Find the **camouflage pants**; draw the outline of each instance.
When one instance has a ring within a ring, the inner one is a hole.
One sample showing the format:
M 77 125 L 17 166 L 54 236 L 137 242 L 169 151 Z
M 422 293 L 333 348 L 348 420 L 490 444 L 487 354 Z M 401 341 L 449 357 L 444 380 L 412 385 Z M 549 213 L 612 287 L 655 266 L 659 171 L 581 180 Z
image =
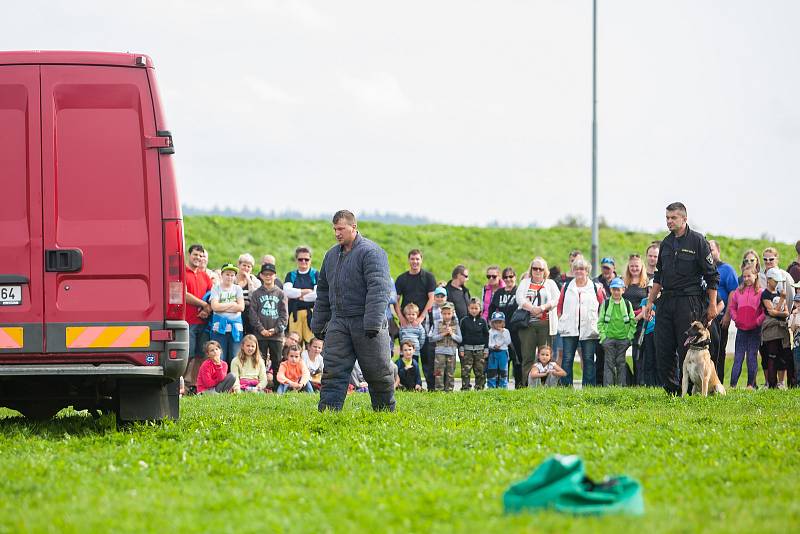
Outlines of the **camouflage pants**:
M 484 389 L 486 382 L 485 367 L 484 350 L 464 350 L 464 354 L 461 358 L 461 368 L 462 390 L 471 390 L 470 373 L 474 371 L 475 379 L 475 389 L 480 390 Z
M 434 365 L 435 391 L 453 391 L 454 387 L 454 376 L 456 356 L 454 355 L 442 354 L 435 354 Z

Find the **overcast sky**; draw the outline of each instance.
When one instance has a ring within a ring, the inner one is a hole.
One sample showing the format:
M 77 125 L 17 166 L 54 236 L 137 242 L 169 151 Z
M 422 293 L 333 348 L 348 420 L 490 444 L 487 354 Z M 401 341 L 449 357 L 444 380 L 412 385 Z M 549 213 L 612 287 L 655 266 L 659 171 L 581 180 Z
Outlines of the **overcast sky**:
M 312 1 L 308 0 L 83 2 L 29 1 L 6 4 L 0 24 L 0 49 L 71 49 L 142 52 L 152 55 L 177 148 L 176 161 L 183 203 L 201 207 L 247 205 L 265 210 L 331 213 L 337 209 L 410 213 L 453 224 L 484 224 L 489 222 L 553 224 L 567 213 L 591 217 L 591 0 L 464 1 Z M 790 211 L 800 192 L 800 31 L 800 1 L 690 1 L 598 0 L 599 211 L 610 223 L 648 230 L 664 230 L 664 205 L 680 199 L 689 207 L 690 224 L 704 231 L 741 236 L 768 234 L 791 243 L 800 237 L 800 209 Z

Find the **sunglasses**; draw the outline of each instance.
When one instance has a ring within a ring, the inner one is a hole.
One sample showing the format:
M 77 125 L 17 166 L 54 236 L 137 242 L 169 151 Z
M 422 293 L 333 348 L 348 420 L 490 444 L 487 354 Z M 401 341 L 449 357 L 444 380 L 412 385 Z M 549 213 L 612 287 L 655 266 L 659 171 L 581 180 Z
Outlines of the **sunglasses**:
M 755 263 L 757 262 L 757 258 L 749 258 L 744 260 L 745 263 Z
M 462 277 L 463 275 L 465 279 L 469 279 L 469 275 L 465 273 L 462 273 Z
M 763 260 L 765 262 L 771 262 L 776 260 L 776 257 L 772 257 L 770 258 L 764 257 Z
M 531 267 L 531 271 L 541 272 L 545 270 L 544 269 L 540 267 Z
M 498 277 L 498 275 L 493 275 L 487 274 L 486 277 L 488 279 L 497 279 Z
M 301 262 L 310 262 L 310 258 L 297 258 L 296 261 Z
M 515 275 L 513 274 L 509 275 L 507 275 L 503 276 L 503 279 L 511 279 L 515 278 Z
M 629 254 L 629 259 L 638 258 L 640 258 L 640 255 L 635 253 L 630 255 Z

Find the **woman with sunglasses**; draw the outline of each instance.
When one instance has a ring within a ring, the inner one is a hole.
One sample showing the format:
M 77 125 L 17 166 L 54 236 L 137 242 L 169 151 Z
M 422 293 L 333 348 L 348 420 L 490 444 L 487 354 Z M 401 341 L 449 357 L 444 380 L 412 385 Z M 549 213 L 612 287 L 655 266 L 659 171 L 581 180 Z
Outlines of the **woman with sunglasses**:
M 482 315 L 484 319 L 488 321 L 489 315 L 489 309 L 494 295 L 497 291 L 505 286 L 505 284 L 501 277 L 499 265 L 492 265 L 487 267 L 486 274 L 487 282 L 483 289 L 482 306 L 483 310 Z
M 516 293 L 517 289 L 515 272 L 513 268 L 509 266 L 502 270 L 502 279 L 504 286 L 495 291 L 488 309 L 489 317 L 496 311 L 504 313 L 508 321 L 517 309 Z M 510 331 L 511 335 L 513 351 L 510 359 L 513 364 L 513 373 L 515 384 L 515 389 L 519 389 L 527 386 L 527 378 L 523 379 L 521 355 L 521 345 L 518 331 L 514 329 Z
M 766 273 L 775 268 L 781 276 L 781 280 L 777 282 L 777 287 L 780 292 L 785 295 L 786 301 L 791 307 L 795 293 L 795 289 L 793 285 L 795 281 L 787 271 L 779 267 L 779 255 L 777 249 L 773 247 L 767 247 L 763 252 L 762 259 L 764 263 L 764 272 L 759 273 L 759 280 L 763 287 L 768 287 Z M 777 379 L 779 388 L 785 387 L 786 369 L 782 365 L 778 370 Z M 766 362 L 765 358 L 766 356 L 762 344 L 762 362 Z M 764 366 L 765 373 L 766 375 L 766 366 Z
M 519 332 L 523 377 L 527 377 L 537 358 L 538 349 L 543 346 L 552 346 L 552 338 L 557 330 L 557 324 L 556 310 L 560 293 L 554 281 L 549 278 L 549 272 L 546 261 L 542 257 L 537 257 L 530 263 L 529 276 L 521 281 L 516 293 L 516 300 L 518 307 L 528 311 L 530 315 L 527 327 L 520 328 Z

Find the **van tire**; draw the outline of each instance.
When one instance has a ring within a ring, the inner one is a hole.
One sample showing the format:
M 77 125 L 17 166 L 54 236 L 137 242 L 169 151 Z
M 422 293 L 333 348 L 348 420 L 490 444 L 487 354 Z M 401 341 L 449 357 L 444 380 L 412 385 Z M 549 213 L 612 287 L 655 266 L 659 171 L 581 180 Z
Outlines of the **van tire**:
M 123 425 L 137 421 L 156 422 L 168 419 L 175 420 L 179 419 L 179 385 L 177 381 L 171 381 L 165 384 L 159 380 L 126 379 L 118 382 L 116 396 L 116 412 L 117 423 Z

